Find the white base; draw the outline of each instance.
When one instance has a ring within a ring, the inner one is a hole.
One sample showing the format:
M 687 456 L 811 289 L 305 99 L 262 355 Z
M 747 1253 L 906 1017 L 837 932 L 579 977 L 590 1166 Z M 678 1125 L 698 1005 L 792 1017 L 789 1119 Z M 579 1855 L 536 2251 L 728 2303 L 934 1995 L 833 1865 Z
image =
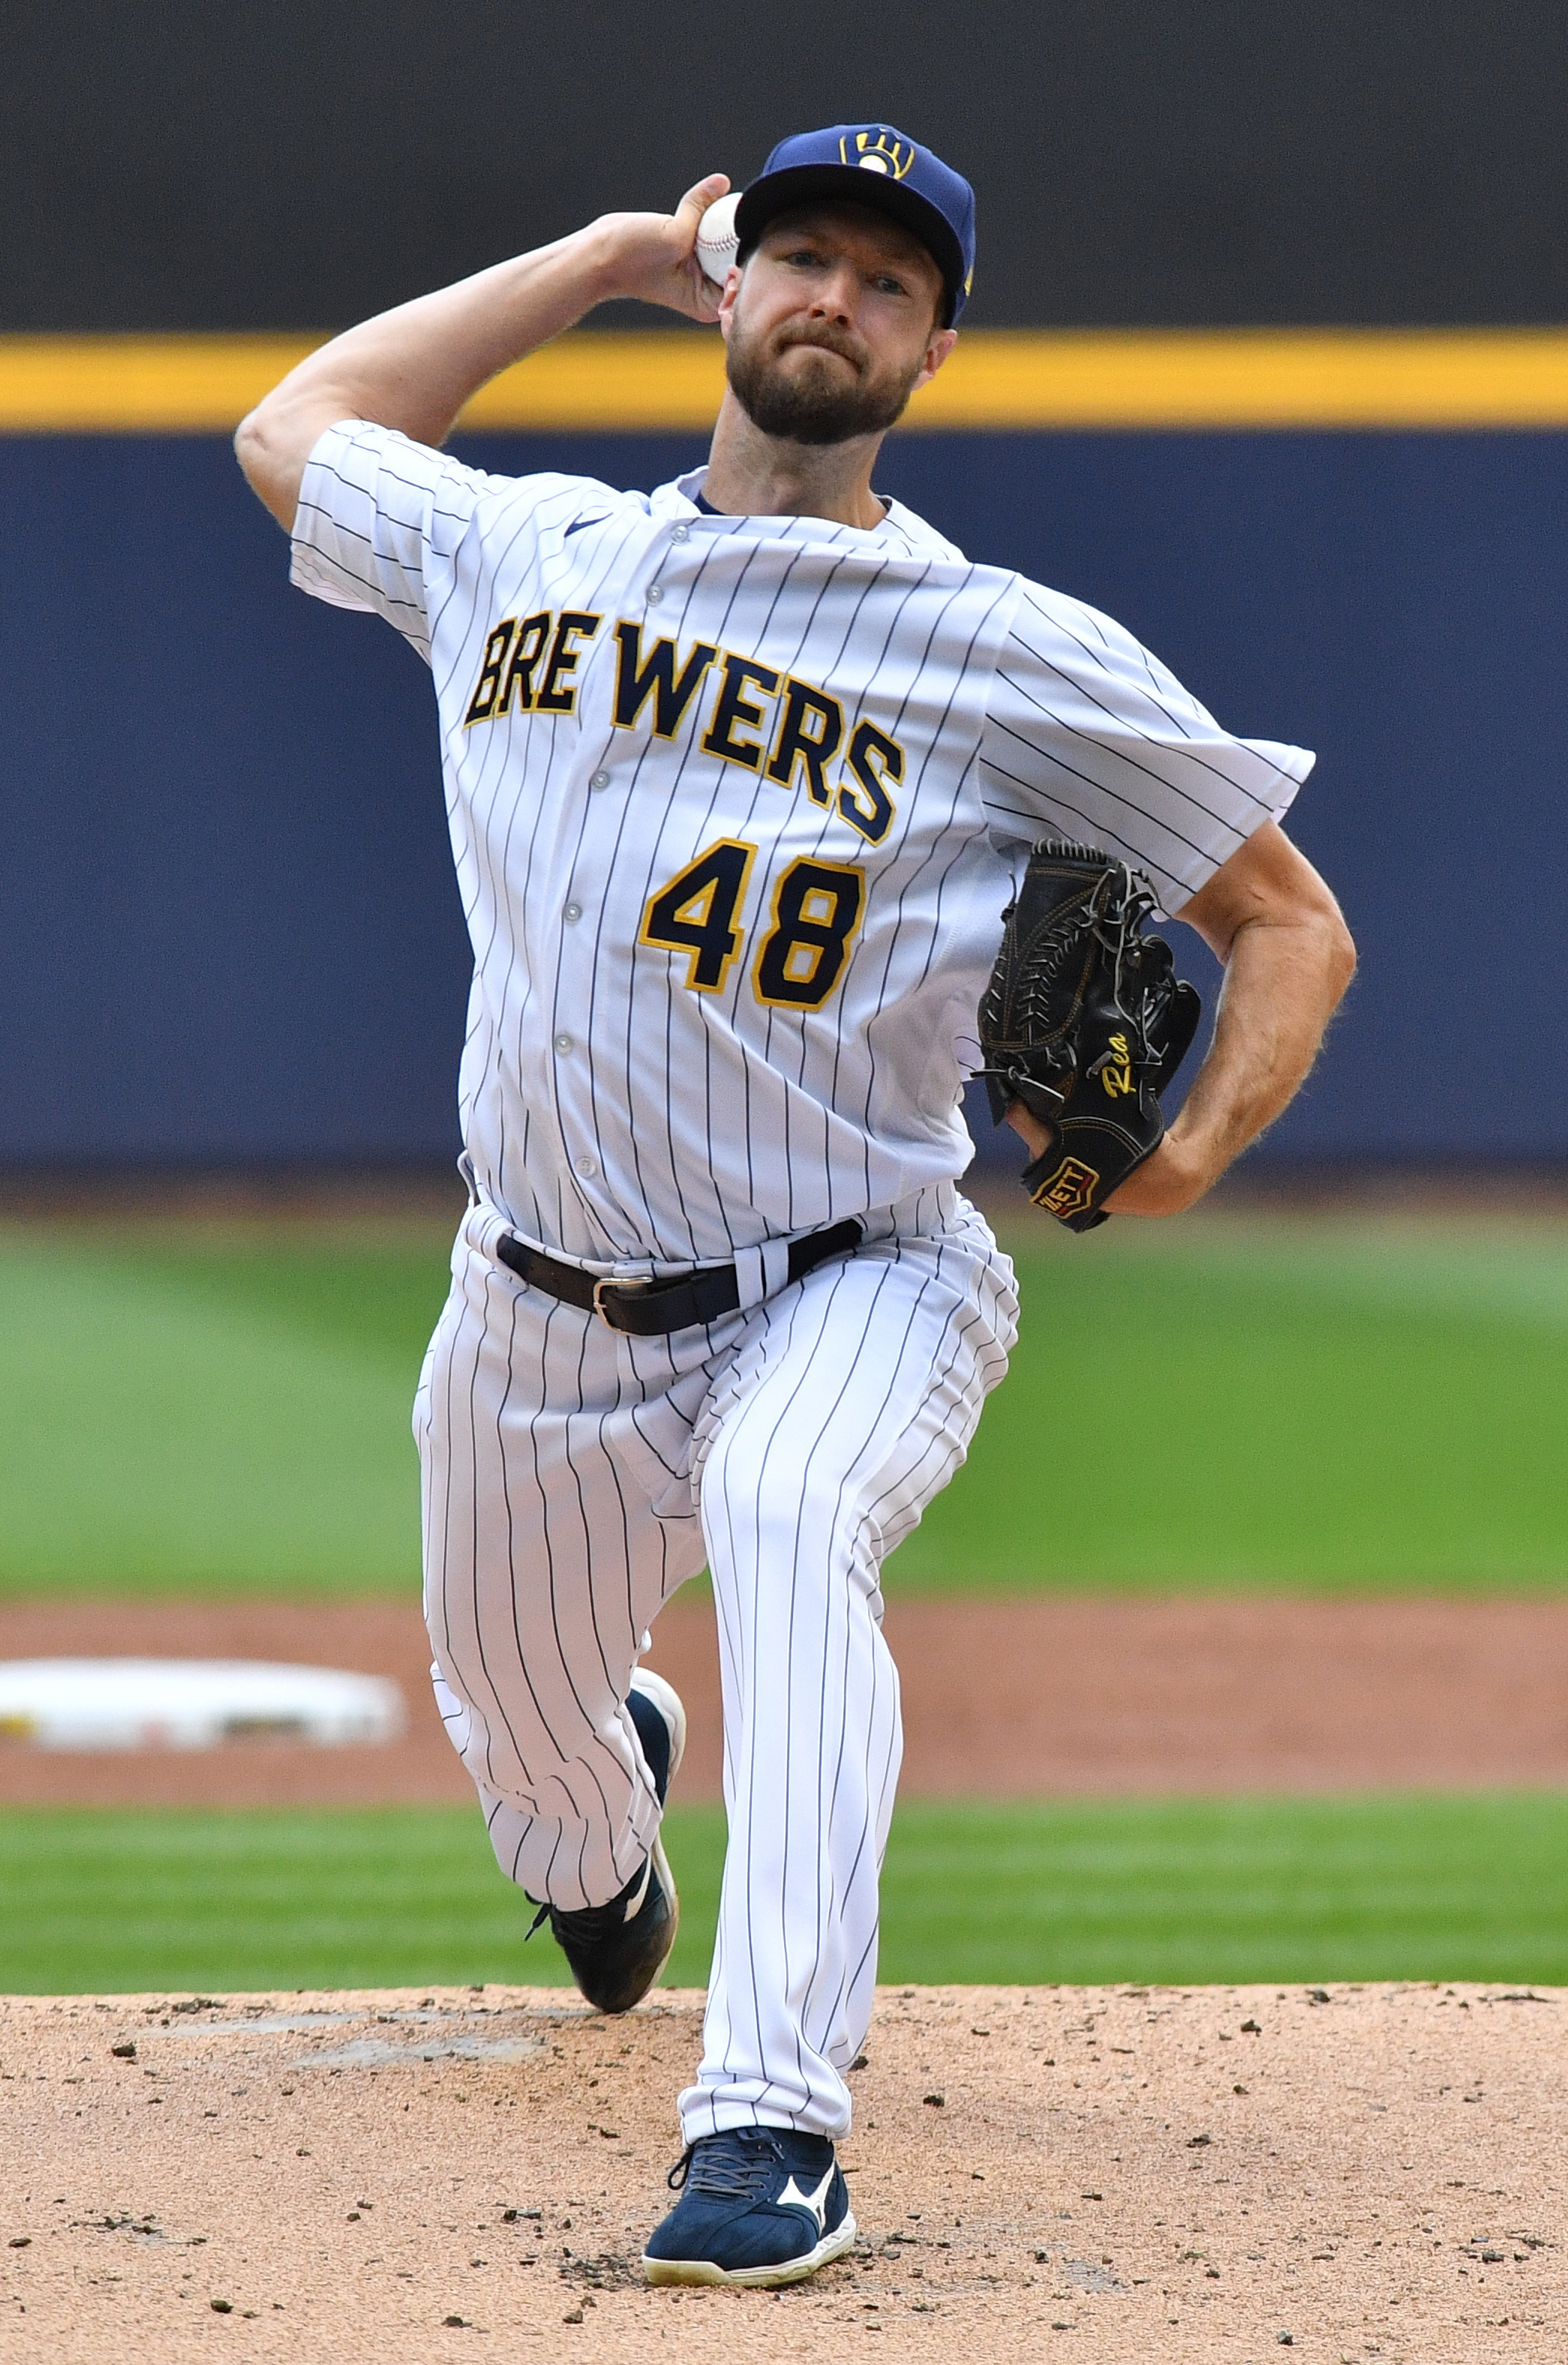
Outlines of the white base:
M 401 1691 L 391 1679 L 333 1670 L 247 1662 L 118 1659 L 0 1662 L 0 1739 L 53 1750 L 120 1751 L 151 1748 L 202 1750 L 237 1740 L 278 1738 L 330 1746 L 387 1743 L 401 1733 L 406 1720 Z

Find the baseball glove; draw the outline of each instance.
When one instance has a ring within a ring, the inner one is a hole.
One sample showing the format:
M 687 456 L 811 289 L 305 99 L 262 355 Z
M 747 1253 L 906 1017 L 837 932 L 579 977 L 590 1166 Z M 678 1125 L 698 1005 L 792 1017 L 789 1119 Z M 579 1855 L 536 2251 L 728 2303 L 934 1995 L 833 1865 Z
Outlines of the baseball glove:
M 1012 1101 L 1021 1102 L 1051 1133 L 1048 1148 L 1021 1177 L 1033 1200 L 1073 1231 L 1086 1231 L 1107 1219 L 1103 1201 L 1159 1147 L 1166 1130 L 1159 1097 L 1175 1075 L 1194 1037 L 1203 1005 L 1196 989 L 1175 977 L 1171 950 L 1161 936 L 1141 933 L 1156 900 L 1130 867 L 1090 846 L 1047 839 L 1033 847 L 1018 896 L 1005 910 L 1002 943 L 978 1014 L 984 1077 L 994 1119 L 1001 1124 Z

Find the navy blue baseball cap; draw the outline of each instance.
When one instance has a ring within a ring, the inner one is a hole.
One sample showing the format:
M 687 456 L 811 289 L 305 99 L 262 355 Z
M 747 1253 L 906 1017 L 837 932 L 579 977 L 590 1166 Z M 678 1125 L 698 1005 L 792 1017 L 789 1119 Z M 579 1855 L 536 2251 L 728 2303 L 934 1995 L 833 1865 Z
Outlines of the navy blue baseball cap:
M 841 125 L 789 137 L 773 148 L 760 174 L 745 189 L 735 211 L 739 259 L 744 261 L 769 222 L 778 213 L 821 199 L 857 203 L 880 210 L 910 230 L 927 248 L 941 271 L 946 289 L 946 326 L 955 322 L 969 293 L 975 257 L 975 197 L 971 185 L 928 150 L 886 124 Z

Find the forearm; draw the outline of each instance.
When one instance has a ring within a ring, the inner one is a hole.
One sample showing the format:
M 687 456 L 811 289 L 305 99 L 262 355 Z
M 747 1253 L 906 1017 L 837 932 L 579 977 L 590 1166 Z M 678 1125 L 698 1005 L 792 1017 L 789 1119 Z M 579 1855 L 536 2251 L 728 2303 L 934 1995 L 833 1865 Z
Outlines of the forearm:
M 1159 1149 L 1106 1203 L 1122 1214 L 1164 1215 L 1190 1206 L 1286 1107 L 1313 1065 L 1326 1028 L 1355 970 L 1355 949 L 1335 898 L 1313 869 L 1273 824 L 1268 824 L 1182 913 L 1226 965 L 1212 1047 Z
M 604 235 L 595 224 L 551 245 L 499 263 L 459 283 L 397 307 L 345 331 L 308 357 L 268 395 L 241 430 L 242 439 L 274 447 L 293 440 L 302 419 L 364 418 L 435 445 L 443 441 L 463 406 L 491 376 L 580 319 L 599 299 L 607 259 Z
M 571 326 L 607 297 L 633 295 L 709 321 L 716 316 L 717 297 L 693 259 L 693 241 L 703 209 L 728 184 L 713 174 L 689 191 L 673 215 L 610 214 L 571 235 L 386 312 L 337 336 L 297 366 L 242 422 L 236 437 L 237 454 L 253 490 L 286 527 L 292 525 L 306 461 L 319 434 L 340 419 L 367 420 L 431 444 L 442 443 L 468 399 L 493 375 Z
M 1289 924 L 1253 922 L 1238 930 L 1226 970 L 1212 1045 L 1168 1137 L 1207 1186 L 1286 1108 L 1313 1065 L 1327 1026 L 1346 987 L 1349 966 L 1338 933 L 1327 920 L 1316 917 Z

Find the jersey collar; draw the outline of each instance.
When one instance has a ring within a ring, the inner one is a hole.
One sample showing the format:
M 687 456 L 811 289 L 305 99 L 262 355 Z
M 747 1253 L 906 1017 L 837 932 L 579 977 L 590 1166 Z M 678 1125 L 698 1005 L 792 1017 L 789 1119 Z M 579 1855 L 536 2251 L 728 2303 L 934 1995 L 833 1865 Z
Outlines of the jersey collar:
M 708 469 L 705 465 L 676 479 L 654 497 L 656 503 L 662 496 L 676 495 L 698 515 L 719 520 L 734 530 L 790 529 L 801 526 L 820 526 L 834 537 L 851 536 L 862 544 L 873 544 L 894 520 L 897 504 L 884 498 L 884 516 L 878 525 L 868 529 L 853 528 L 834 521 L 821 520 L 803 515 L 755 517 L 735 515 L 717 510 L 706 499 L 702 489 Z

